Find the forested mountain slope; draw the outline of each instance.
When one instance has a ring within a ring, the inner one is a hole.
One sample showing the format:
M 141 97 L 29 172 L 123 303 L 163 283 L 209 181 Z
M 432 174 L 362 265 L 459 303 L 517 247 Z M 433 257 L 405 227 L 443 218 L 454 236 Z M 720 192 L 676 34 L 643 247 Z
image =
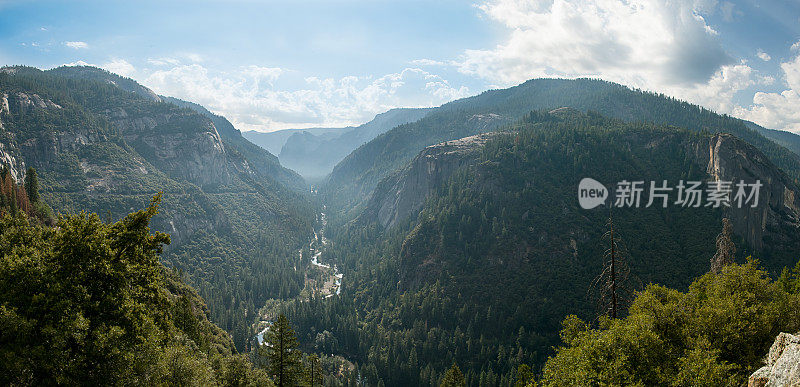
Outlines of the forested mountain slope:
M 362 364 L 362 371 L 373 384 L 381 380 L 388 385 L 435 384 L 453 363 L 460 365 L 470 385 L 511 385 L 518 365 L 531 364 L 538 370 L 556 343 L 561 320 L 570 313 L 591 320 L 596 316 L 595 299 L 586 296 L 595 277 L 601 272 L 609 208 L 580 209 L 577 199 L 577 182 L 589 176 L 610 186 L 623 180 L 668 181 L 673 187 L 681 180 L 760 180 L 765 183 L 757 208 L 731 209 L 674 205 L 646 207 L 648 192 L 643 194 L 640 208 L 614 208 L 614 229 L 627 245 L 628 264 L 636 280 L 628 284 L 633 290 L 652 282 L 682 289 L 708 270 L 723 216 L 730 218 L 738 233 L 739 259 L 754 253 L 772 273 L 795 263 L 800 255 L 800 191 L 792 180 L 756 148 L 735 137 L 643 123 L 633 123 L 562 109 L 554 112 L 531 113 L 501 133 L 443 143 L 423 150 L 407 167 L 382 181 L 359 220 L 331 231 L 331 254 L 344 268 L 348 281 L 341 300 L 322 310 L 303 304 L 293 304 L 289 316 L 299 325 L 300 338 L 310 329 L 331 331 L 332 351 L 347 354 Z M 349 322 L 361 319 L 365 322 L 355 330 Z
M 778 144 L 783 146 L 795 153 L 800 155 L 800 135 L 787 131 L 768 129 L 749 121 L 744 121 L 747 126 Z
M 692 131 L 718 133 L 731 133 L 755 146 L 792 178 L 800 177 L 800 157 L 766 138 L 761 134 L 747 127 L 745 121 L 717 114 L 706 109 L 662 95 L 630 89 L 618 84 L 594 79 L 535 79 L 507 89 L 487 91 L 479 95 L 451 102 L 433 110 L 424 118 L 414 123 L 400 126 L 378 137 L 357 149 L 336 166 L 327 181 L 325 190 L 329 206 L 338 211 L 350 211 L 345 219 L 356 217 L 360 211 L 351 209 L 366 200 L 379 181 L 409 161 L 424 147 L 445 141 L 490 131 L 519 119 L 532 110 L 549 110 L 568 107 L 583 111 L 594 110 L 606 116 L 631 121 L 651 122 L 682 127 Z
M 311 231 L 314 214 L 306 196 L 297 189 L 304 184 L 298 175 L 281 167 L 273 156 L 249 143 L 230 128 L 219 130 L 208 116 L 170 103 L 143 91 L 143 87 L 96 68 L 61 68 L 44 72 L 28 67 L 7 67 L 0 71 L 0 157 L 18 177 L 27 166 L 36 166 L 43 183 L 42 197 L 56 210 L 66 212 L 90 211 L 111 219 L 118 219 L 131 210 L 145 205 L 154 193 L 164 191 L 162 212 L 153 219 L 154 228 L 172 234 L 172 243 L 162 258 L 167 265 L 182 270 L 209 304 L 212 320 L 231 333 L 240 349 L 246 344 L 253 312 L 268 298 L 291 295 L 303 287 L 303 274 L 294 270 L 290 260 Z

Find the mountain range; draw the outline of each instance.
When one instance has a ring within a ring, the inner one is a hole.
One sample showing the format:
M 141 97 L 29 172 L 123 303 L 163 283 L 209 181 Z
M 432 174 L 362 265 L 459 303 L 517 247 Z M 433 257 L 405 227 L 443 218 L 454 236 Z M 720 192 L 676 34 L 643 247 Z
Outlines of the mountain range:
M 272 142 L 280 142 L 280 136 L 291 131 L 291 135 L 287 137 L 280 148 L 279 158 L 281 163 L 288 168 L 296 171 L 309 180 L 318 181 L 328 175 L 336 164 L 355 149 L 383 133 L 397 126 L 418 120 L 426 115 L 429 109 L 396 108 L 377 115 L 374 119 L 360 126 L 335 129 L 328 129 L 318 128 L 311 130 L 287 130 L 276 133 L 268 133 L 246 132 L 245 137 L 267 149 L 275 146 Z
M 155 193 L 163 192 L 162 205 L 150 224 L 172 237 L 160 258 L 175 274 L 168 281 L 170 299 L 184 298 L 181 308 L 195 311 L 188 322 L 202 325 L 211 342 L 227 354 L 251 351 L 255 335 L 280 312 L 289 318 L 302 350 L 347 359 L 328 371 L 339 383 L 360 381 L 370 385 L 438 385 L 453 364 L 458 364 L 468 385 L 514 385 L 524 364 L 539 373 L 561 340 L 562 321 L 570 315 L 598 322 L 591 282 L 602 272 L 609 227 L 624 241 L 632 292 L 652 283 L 683 290 L 708 271 L 725 218 L 730 222 L 739 263 L 753 256 L 774 276 L 800 258 L 800 138 L 665 96 L 595 79 L 536 79 L 508 89 L 492 90 L 430 109 L 393 109 L 358 127 L 241 134 L 227 119 L 191 102 L 157 94 L 134 81 L 93 67 L 61 67 L 46 71 L 19 66 L 0 69 L 0 157 L 15 181 L 22 181 L 31 166 L 39 173 L 42 199 L 60 213 L 94 212 L 111 223 L 148 204 Z M 672 190 L 669 205 L 581 208 L 577 200 L 577 184 L 588 176 L 611 188 L 620 181 L 669 182 L 721 180 L 763 182 L 758 204 L 743 207 L 682 206 Z M 317 281 L 327 272 L 337 292 L 320 293 Z

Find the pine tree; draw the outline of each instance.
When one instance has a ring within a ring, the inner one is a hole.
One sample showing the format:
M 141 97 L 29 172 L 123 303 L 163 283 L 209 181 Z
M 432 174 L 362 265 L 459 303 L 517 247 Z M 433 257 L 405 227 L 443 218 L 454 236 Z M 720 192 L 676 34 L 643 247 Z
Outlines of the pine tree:
M 316 354 L 312 354 L 307 358 L 308 364 L 306 378 L 309 387 L 322 386 L 323 384 L 323 373 L 321 363 L 319 358 Z
M 31 203 L 35 203 L 39 201 L 39 187 L 38 176 L 36 171 L 34 167 L 29 167 L 26 174 L 24 183 L 27 195 Z
M 716 243 L 717 248 L 716 252 L 710 261 L 710 268 L 711 272 L 717 273 L 726 265 L 734 263 L 736 248 L 732 240 L 732 226 L 730 221 L 727 217 L 722 220 L 723 226 L 722 232 L 717 236 Z
M 529 382 L 533 381 L 533 373 L 528 365 L 522 363 L 518 368 L 514 385 L 516 387 L 522 387 L 527 386 Z
M 463 374 L 458 366 L 454 363 L 446 372 L 440 384 L 440 387 L 462 387 L 466 386 L 466 382 Z
M 268 359 L 268 371 L 272 375 L 277 386 L 281 387 L 296 385 L 301 364 L 301 353 L 298 348 L 299 344 L 294 331 L 291 327 L 287 318 L 281 313 L 267 331 L 265 339 L 265 343 L 259 349 L 260 354 Z

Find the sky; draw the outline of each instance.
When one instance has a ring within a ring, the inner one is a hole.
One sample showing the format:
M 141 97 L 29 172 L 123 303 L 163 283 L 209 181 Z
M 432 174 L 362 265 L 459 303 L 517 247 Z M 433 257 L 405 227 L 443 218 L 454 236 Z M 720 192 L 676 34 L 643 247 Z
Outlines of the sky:
M 225 117 L 241 130 L 271 131 L 288 128 L 337 127 L 360 124 L 391 108 L 436 106 L 490 89 L 510 87 L 535 77 L 594 77 L 665 94 L 772 128 L 800 133 L 800 0 L 586 0 L 384 1 L 380 0 L 272 1 L 28 1 L 0 0 L 0 65 L 28 65 L 44 69 L 75 64 L 94 65 L 134 79 L 158 93 L 196 102 Z

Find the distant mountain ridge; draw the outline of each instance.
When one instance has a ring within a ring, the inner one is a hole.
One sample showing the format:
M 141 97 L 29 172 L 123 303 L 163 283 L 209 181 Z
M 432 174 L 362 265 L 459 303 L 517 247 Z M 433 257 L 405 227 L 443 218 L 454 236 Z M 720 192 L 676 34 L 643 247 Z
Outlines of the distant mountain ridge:
M 728 132 L 756 146 L 793 178 L 800 178 L 800 156 L 764 136 L 776 137 L 785 135 L 764 129 L 751 129 L 746 121 L 715 113 L 707 109 L 663 95 L 631 89 L 620 84 L 592 79 L 533 79 L 512 88 L 487 91 L 479 95 L 450 102 L 434 109 L 419 121 L 394 128 L 360 147 L 336 165 L 326 181 L 324 191 L 330 200 L 328 205 L 338 212 L 348 212 L 347 219 L 357 216 L 363 204 L 379 181 L 408 162 L 423 148 L 437 143 L 495 130 L 519 119 L 532 110 L 547 110 L 568 107 L 584 112 L 595 111 L 606 116 L 631 121 L 639 121 L 683 127 L 693 131 Z M 797 136 L 787 135 L 793 139 Z
M 278 155 L 281 162 L 286 167 L 296 171 L 307 179 L 317 181 L 326 176 L 332 170 L 333 166 L 359 146 L 386 131 L 403 124 L 415 121 L 425 116 L 431 109 L 423 108 L 396 108 L 377 115 L 370 121 L 357 127 L 331 128 L 290 129 L 269 133 L 245 132 L 244 136 L 265 149 L 279 149 Z
M 288 138 L 297 133 L 307 132 L 315 136 L 326 137 L 335 137 L 344 131 L 350 130 L 354 127 L 334 128 L 327 128 L 313 127 L 315 128 L 295 129 L 284 129 L 271 132 L 247 131 L 242 133 L 245 138 L 275 155 L 279 155 Z

